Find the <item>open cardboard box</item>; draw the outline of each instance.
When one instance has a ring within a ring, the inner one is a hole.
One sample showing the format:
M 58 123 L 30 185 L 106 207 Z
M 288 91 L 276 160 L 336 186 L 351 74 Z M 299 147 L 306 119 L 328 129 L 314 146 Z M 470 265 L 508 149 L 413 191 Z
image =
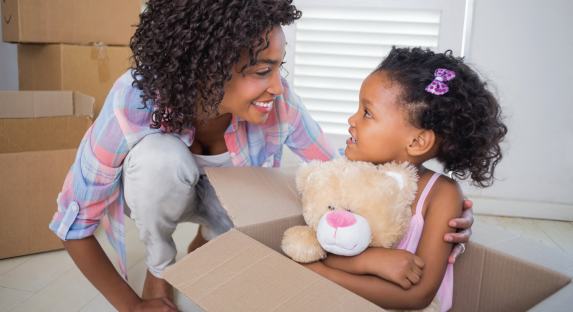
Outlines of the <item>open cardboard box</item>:
M 305 223 L 301 215 L 301 206 L 294 182 L 294 170 L 259 168 L 207 168 L 207 174 L 221 202 L 234 222 L 235 228 L 204 245 L 165 270 L 163 277 L 205 311 L 383 311 L 379 307 L 294 262 L 281 253 L 280 243 L 284 230 L 291 226 Z M 569 277 L 545 268 L 493 250 L 476 243 L 470 243 L 465 254 L 455 264 L 455 282 L 454 305 L 451 311 L 523 311 L 529 309 L 569 283 Z
M 77 92 L 65 91 L 0 91 L 0 259 L 63 248 L 61 241 L 47 228 L 57 207 L 56 202 L 57 195 L 61 189 L 65 176 L 73 162 L 77 147 L 83 135 L 92 123 L 94 98 Z

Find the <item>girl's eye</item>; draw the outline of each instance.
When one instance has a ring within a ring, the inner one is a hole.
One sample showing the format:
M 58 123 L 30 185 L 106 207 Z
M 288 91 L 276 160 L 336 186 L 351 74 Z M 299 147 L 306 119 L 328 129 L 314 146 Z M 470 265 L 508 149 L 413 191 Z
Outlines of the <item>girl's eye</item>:
M 364 113 L 363 116 L 367 118 L 371 118 L 372 116 L 368 110 L 366 109 L 364 109 Z

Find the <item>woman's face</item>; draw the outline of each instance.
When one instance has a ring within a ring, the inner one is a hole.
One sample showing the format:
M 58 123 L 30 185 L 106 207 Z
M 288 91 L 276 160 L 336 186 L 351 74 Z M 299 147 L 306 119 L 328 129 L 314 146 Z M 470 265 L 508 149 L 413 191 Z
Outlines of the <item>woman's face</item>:
M 248 66 L 241 72 L 240 71 L 248 61 L 248 57 L 246 52 L 242 54 L 238 63 L 233 66 L 231 80 L 226 83 L 224 89 L 224 95 L 218 109 L 220 114 L 230 113 L 251 123 L 258 124 L 264 123 L 273 108 L 275 98 L 283 93 L 283 87 L 281 81 L 280 70 L 285 53 L 285 36 L 280 26 L 274 26 L 269 35 L 269 46 L 258 54 L 256 65 Z

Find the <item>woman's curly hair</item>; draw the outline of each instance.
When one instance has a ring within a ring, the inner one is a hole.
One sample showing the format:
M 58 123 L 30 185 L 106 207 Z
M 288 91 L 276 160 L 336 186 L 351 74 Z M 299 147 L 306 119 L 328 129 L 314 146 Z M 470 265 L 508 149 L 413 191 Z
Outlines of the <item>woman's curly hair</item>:
M 133 85 L 142 91 L 142 106 L 152 105 L 154 110 L 150 127 L 177 132 L 190 125 L 195 118 L 199 107 L 208 114 L 215 113 L 224 93 L 224 83 L 231 79 L 233 65 L 237 63 L 243 51 L 247 51 L 250 65 L 254 65 L 259 52 L 268 47 L 268 38 L 273 26 L 290 24 L 301 17 L 301 12 L 291 4 L 292 0 L 149 0 L 146 9 L 140 14 L 140 22 L 130 42 L 130 46 L 133 53 L 132 75 L 134 79 Z
M 436 157 L 444 166 L 446 171 L 452 172 L 454 176 L 460 179 L 471 178 L 476 185 L 483 187 L 490 186 L 493 182 L 494 169 L 502 157 L 500 143 L 508 132 L 507 127 L 502 121 L 500 104 L 486 87 L 486 83 L 481 80 L 476 72 L 463 62 L 463 58 L 455 58 L 450 50 L 443 53 L 434 53 L 428 49 L 414 48 L 393 48 L 389 54 L 375 70 L 387 73 L 392 81 L 398 82 L 402 89 L 400 101 L 405 106 L 412 124 L 418 128 L 434 130 L 438 138 L 438 149 Z M 434 79 L 434 73 L 437 68 L 444 68 L 455 72 L 455 78 L 447 82 L 449 90 L 445 95 L 435 95 L 424 90 Z

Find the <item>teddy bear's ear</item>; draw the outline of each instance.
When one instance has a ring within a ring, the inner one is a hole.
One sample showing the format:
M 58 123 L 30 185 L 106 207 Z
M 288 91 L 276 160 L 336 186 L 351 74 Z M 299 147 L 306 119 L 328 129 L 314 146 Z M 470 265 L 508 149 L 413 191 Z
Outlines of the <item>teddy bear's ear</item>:
M 417 171 L 415 167 L 406 162 L 402 163 L 398 163 L 392 162 L 383 165 L 379 167 L 379 170 L 386 175 L 394 179 L 401 190 L 409 190 L 407 191 L 415 190 L 417 186 L 417 179 L 418 181 Z
M 321 163 L 320 161 L 312 161 L 308 163 L 306 163 L 301 165 L 297 171 L 296 176 L 296 186 L 299 193 L 303 193 L 311 177 L 312 173 L 318 169 Z

